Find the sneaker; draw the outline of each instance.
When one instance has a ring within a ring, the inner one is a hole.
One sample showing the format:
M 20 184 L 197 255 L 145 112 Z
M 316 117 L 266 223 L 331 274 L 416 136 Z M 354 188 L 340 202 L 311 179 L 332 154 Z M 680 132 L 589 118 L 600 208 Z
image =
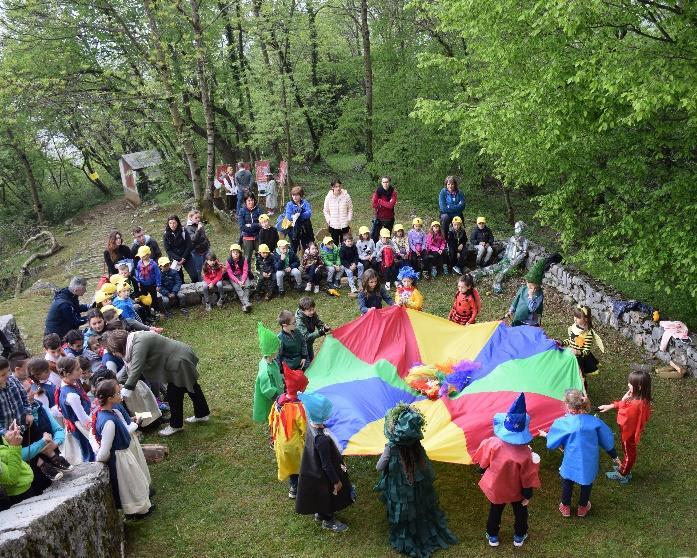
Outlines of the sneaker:
M 494 547 L 500 546 L 499 545 L 499 540 L 498 536 L 492 536 L 485 532 L 485 536 L 488 542 L 489 546 Z
M 459 275 L 462 274 L 462 273 L 461 269 L 457 266 L 453 266 L 453 271 L 454 273 Z
M 312 283 L 308 282 L 306 285 L 305 290 L 307 292 L 311 292 L 313 287 Z
M 246 303 L 248 304 L 243 305 L 242 310 L 243 312 L 248 313 L 251 309 L 252 305 L 250 303 Z
M 297 283 L 295 289 L 297 290 L 295 291 L 302 292 L 303 290 L 303 288 L 301 283 Z
M 354 294 L 358 292 L 358 288 L 354 285 L 352 285 L 351 288 L 351 293 L 353 293 Z
M 284 297 L 285 295 L 285 290 L 279 290 L 278 292 L 278 296 L 280 297 Z
M 631 472 L 626 475 L 622 475 L 617 469 L 614 470 L 606 473 L 606 477 L 611 480 L 619 481 L 620 484 L 627 484 L 631 478 Z
M 219 298 L 216 304 L 217 304 L 218 307 L 222 307 L 224 303 L 224 302 L 223 298 Z
M 320 287 L 317 283 L 317 285 L 314 285 L 314 289 L 313 290 L 315 294 L 319 293 L 320 289 Z
M 434 278 L 437 276 L 437 270 L 435 266 L 431 268 L 431 277 Z
M 289 499 L 295 499 L 297 495 L 297 488 L 291 487 L 289 489 L 288 495 Z
M 587 515 L 591 508 L 591 503 L 590 500 L 586 506 L 579 506 L 577 509 L 577 516 L 580 517 L 584 517 Z
M 266 293 L 264 297 L 264 301 L 268 301 L 271 300 L 271 296 L 273 296 L 269 293 Z
M 39 467 L 41 471 L 46 477 L 52 481 L 60 480 L 64 476 L 62 471 L 61 471 L 50 463 L 49 461 L 43 461 Z
M 514 534 L 513 541 L 513 545 L 516 547 L 522 547 L 524 543 L 528 536 L 528 534 L 526 534 L 521 536 L 515 535 Z
M 570 517 L 571 515 L 571 510 L 569 505 L 565 505 L 561 502 L 559 505 L 559 510 L 562 516 L 565 517 Z
M 171 427 L 173 426 L 169 425 L 157 433 L 161 436 L 167 437 L 172 435 L 178 432 L 183 431 L 183 427 L 179 428 Z
M 185 419 L 185 422 L 190 423 L 208 422 L 210 418 L 210 415 L 205 415 L 207 416 L 201 417 L 192 416 Z
M 443 268 L 443 275 L 445 276 L 449 275 L 449 271 L 447 265 L 444 265 Z
M 205 310 L 206 312 L 210 312 L 211 310 L 212 309 L 210 304 L 205 304 Z
M 187 316 L 189 315 L 189 311 L 188 308 L 181 308 L 181 313 L 182 315 Z
M 385 289 L 389 291 L 391 287 L 390 282 L 386 282 L 385 285 Z
M 70 471 L 74 469 L 74 466 L 67 461 L 61 454 L 55 454 L 49 459 L 53 466 L 63 471 Z
M 345 524 L 335 519 L 330 521 L 324 520 L 322 522 L 322 527 L 337 533 L 347 531 L 349 527 Z
M 320 523 L 324 520 L 322 520 L 319 513 L 315 513 L 314 516 L 314 520 L 319 523 Z

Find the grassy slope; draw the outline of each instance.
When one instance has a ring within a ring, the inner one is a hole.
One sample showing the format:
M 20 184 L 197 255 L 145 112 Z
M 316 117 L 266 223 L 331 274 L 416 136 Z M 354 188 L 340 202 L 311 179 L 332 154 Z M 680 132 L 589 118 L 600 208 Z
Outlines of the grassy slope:
M 377 479 L 373 458 L 349 458 L 348 463 L 360 500 L 340 516 L 352 527 L 347 533 L 337 536 L 319 529 L 310 518 L 295 515 L 285 484 L 277 481 L 273 452 L 267 447 L 265 428 L 250 421 L 251 397 L 258 359 L 256 321 L 262 320 L 271 327 L 280 308 L 293 309 L 296 299 L 291 296 L 255 307 L 251 315 L 244 315 L 234 305 L 206 314 L 196 308 L 188 319 L 177 316 L 165 324 L 167 334 L 195 346 L 200 358 L 201 381 L 215 416 L 209 425 L 188 428 L 186 433 L 170 439 L 171 455 L 164 463 L 152 466 L 159 510 L 149 521 L 127 526 L 129 556 L 144 556 L 393 556 L 387 544 L 387 525 L 383 507 L 371 490 Z M 518 553 L 533 556 L 566 556 L 583 548 L 586 555 L 647 556 L 694 555 L 697 545 L 688 530 L 675 528 L 691 521 L 696 480 L 691 449 L 696 412 L 690 403 L 697 394 L 694 381 L 675 382 L 655 379 L 655 414 L 642 441 L 633 483 L 622 488 L 599 477 L 593 492 L 593 510 L 587 519 L 562 519 L 557 512 L 559 453 L 548 453 L 538 439 L 532 445 L 542 456 L 542 486 L 531 503 L 530 540 Z M 489 550 L 482 536 L 488 507 L 476 484 L 479 478 L 474 468 L 436 463 L 437 489 L 452 528 L 460 538 L 461 544 L 437 556 L 478 556 Z M 602 357 L 603 375 L 593 380 L 589 393 L 598 404 L 624 393 L 627 362 L 641 358 L 639 350 L 611 330 L 600 329 L 609 352 Z M 15 312 L 32 345 L 36 349 L 48 299 L 42 297 L 0 303 L 0 312 Z M 351 172 L 351 160 L 332 161 L 355 199 L 356 224 L 368 223 L 370 210 L 367 202 L 369 187 L 362 175 Z M 442 316 L 448 312 L 455 283 L 452 276 L 420 285 L 426 299 L 426 311 Z M 338 325 L 358 316 L 356 304 L 343 291 L 341 299 L 317 296 L 319 314 L 330 324 Z M 544 324 L 550 336 L 562 336 L 569 321 L 570 307 L 548 289 Z M 486 282 L 479 287 L 483 297 L 483 321 L 496 319 L 503 313 L 517 282 L 513 280 L 505 296 L 490 296 Z M 320 174 L 296 176 L 309 188 L 313 207 L 320 207 L 330 170 L 324 169 Z M 496 552 L 503 556 L 511 556 L 512 518 L 507 511 L 501 533 L 503 544 Z M 221 257 L 234 235 L 220 231 L 213 234 L 213 245 Z M 402 196 L 397 217 L 405 222 L 418 206 Z M 471 197 L 471 213 L 496 214 L 497 208 Z M 158 232 L 165 208 L 138 220 Z M 69 273 L 55 268 L 51 277 L 63 280 Z M 119 225 L 125 233 L 131 219 L 127 216 Z M 86 245 L 93 232 L 90 228 L 80 240 Z

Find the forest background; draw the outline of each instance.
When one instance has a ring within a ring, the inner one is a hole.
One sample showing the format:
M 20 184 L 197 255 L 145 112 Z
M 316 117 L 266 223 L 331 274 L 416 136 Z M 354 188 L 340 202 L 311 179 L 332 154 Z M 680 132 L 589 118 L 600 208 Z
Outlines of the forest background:
M 489 196 L 505 201 L 511 223 L 520 204 L 534 202 L 536 229 L 548 231 L 544 241 L 591 274 L 695 327 L 697 300 L 697 6 L 686 1 L 588 0 L 583 2 L 515 0 L 204 0 L 0 0 L 0 248 L 5 265 L 0 273 L 0 290 L 12 291 L 17 246 L 43 226 L 54 227 L 86 208 L 121 193 L 118 160 L 123 153 L 156 148 L 166 160 L 155 194 L 189 193 L 203 209 L 211 208 L 213 167 L 221 162 L 262 159 L 290 160 L 290 169 L 309 169 L 338 154 L 361 154 L 369 175 L 391 174 L 400 192 L 418 205 L 433 204 L 446 174 L 458 175 L 466 195 Z

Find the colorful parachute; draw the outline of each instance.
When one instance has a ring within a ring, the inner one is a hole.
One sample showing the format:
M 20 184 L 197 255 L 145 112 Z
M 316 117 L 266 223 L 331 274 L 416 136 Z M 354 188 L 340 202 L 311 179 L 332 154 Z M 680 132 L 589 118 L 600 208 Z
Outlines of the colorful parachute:
M 519 392 L 525 392 L 532 433 L 549 426 L 553 420 L 564 413 L 562 401 L 566 388 L 584 389 L 575 357 L 568 351 L 558 350 L 554 341 L 547 338 L 541 329 L 524 326 L 512 328 L 500 322 L 488 322 L 464 327 L 426 313 L 395 306 L 372 311 L 336 329 L 325 341 L 308 371 L 309 384 L 306 392 L 320 392 L 332 401 L 335 410 L 327 424 L 337 439 L 345 455 L 376 455 L 381 453 L 386 442 L 383 432 L 383 419 L 386 411 L 401 401 L 415 404 L 426 416 L 427 424 L 423 444 L 432 460 L 466 464 L 472 463 L 470 455 L 483 439 L 492 435 L 492 417 L 497 412 L 505 412 Z M 432 364 L 474 359 L 481 366 L 472 373 L 472 381 L 461 392 L 430 400 L 411 388 L 403 379 L 415 363 Z

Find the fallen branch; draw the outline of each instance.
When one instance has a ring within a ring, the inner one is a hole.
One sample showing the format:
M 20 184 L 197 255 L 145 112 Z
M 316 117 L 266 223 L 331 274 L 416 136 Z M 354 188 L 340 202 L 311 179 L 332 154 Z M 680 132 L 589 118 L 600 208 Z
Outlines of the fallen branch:
M 26 240 L 22 247 L 23 250 L 32 242 L 41 239 L 49 240 L 51 244 L 45 251 L 32 254 L 24 263 L 19 271 L 15 288 L 15 298 L 19 297 L 25 277 L 29 275 L 29 267 L 36 259 L 44 259 L 49 257 L 62 249 L 62 245 L 58 243 L 53 234 L 47 230 L 42 230 L 42 231 L 31 237 Z

